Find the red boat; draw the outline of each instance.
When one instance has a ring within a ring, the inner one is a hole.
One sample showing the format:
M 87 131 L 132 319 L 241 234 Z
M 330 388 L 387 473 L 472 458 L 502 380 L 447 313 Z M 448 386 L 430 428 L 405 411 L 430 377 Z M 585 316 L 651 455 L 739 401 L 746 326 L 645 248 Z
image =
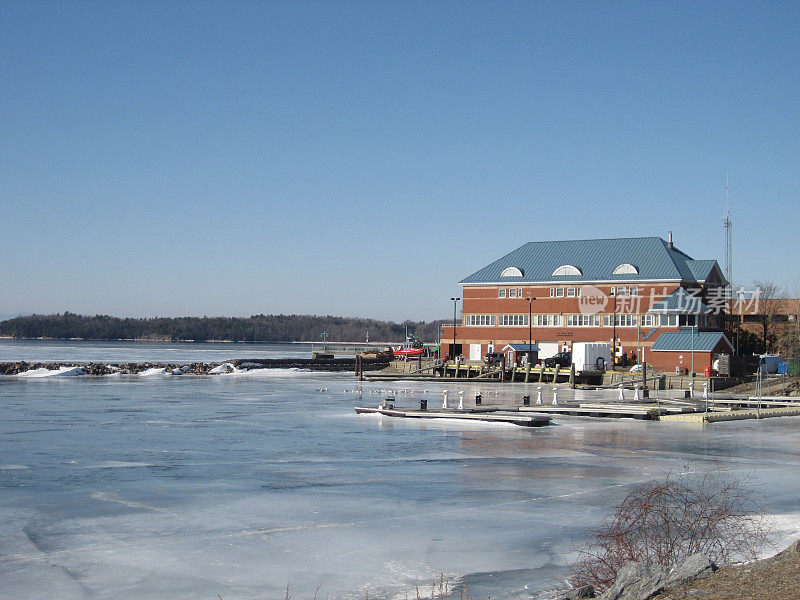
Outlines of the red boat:
M 422 355 L 425 349 L 422 343 L 418 338 L 411 336 L 412 337 L 407 337 L 406 342 L 400 346 L 394 347 L 392 349 L 394 356 L 401 357 L 414 357 Z

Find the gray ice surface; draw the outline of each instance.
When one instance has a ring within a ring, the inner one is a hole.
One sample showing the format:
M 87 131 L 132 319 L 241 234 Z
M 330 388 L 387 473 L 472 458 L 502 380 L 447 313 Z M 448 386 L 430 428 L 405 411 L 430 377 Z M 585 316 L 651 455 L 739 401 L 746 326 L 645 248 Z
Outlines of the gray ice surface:
M 351 375 L 278 371 L 273 375 L 196 377 L 84 377 L 38 380 L 0 379 L 0 598 L 217 599 L 283 598 L 288 582 L 293 599 L 330 598 L 414 598 L 416 585 L 425 596 L 441 574 L 455 586 L 467 584 L 474 598 L 531 597 L 562 582 L 574 550 L 600 518 L 633 484 L 672 473 L 712 468 L 738 476 L 746 473 L 765 495 L 783 536 L 800 535 L 800 418 L 699 425 L 557 417 L 553 426 L 531 429 L 505 425 L 404 420 L 353 413 L 356 404 L 375 404 L 390 394 L 411 406 L 425 396 L 434 407 L 445 389 L 471 397 L 516 399 L 529 392 L 522 385 L 358 384 Z

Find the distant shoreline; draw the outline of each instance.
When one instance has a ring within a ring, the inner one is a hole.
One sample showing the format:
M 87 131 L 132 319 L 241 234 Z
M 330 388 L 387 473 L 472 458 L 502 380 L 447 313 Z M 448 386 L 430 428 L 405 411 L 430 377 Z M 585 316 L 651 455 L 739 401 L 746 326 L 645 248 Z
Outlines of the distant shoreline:
M 333 341 L 329 339 L 327 342 L 317 341 L 281 341 L 269 340 L 271 341 L 235 340 L 218 340 L 214 339 L 204 340 L 183 339 L 175 340 L 144 338 L 117 338 L 113 339 L 91 338 L 84 338 L 76 337 L 72 338 L 50 337 L 17 337 L 0 335 L 0 340 L 27 341 L 68 341 L 91 342 L 137 342 L 160 343 L 202 343 L 225 344 L 302 344 L 321 345 L 325 344 L 354 345 L 366 345 L 378 347 L 385 347 L 398 342 Z
M 253 315 L 249 317 L 181 317 L 123 318 L 104 315 L 79 315 L 66 312 L 52 315 L 34 315 L 16 318 L 0 322 L 0 335 L 5 339 L 85 341 L 117 341 L 194 343 L 203 342 L 221 344 L 239 342 L 267 343 L 366 344 L 372 347 L 385 346 L 390 339 L 395 344 L 404 342 L 411 333 L 423 341 L 437 340 L 442 321 L 420 322 L 405 321 L 400 323 L 350 317 L 299 315 Z

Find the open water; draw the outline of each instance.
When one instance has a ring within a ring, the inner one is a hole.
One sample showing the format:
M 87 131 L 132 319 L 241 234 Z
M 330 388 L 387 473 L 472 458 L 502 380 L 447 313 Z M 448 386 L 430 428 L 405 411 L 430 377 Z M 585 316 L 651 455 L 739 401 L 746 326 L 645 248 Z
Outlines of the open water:
M 424 596 L 441 574 L 455 586 L 468 584 L 473 598 L 531 598 L 562 583 L 575 551 L 604 513 L 635 484 L 672 473 L 712 468 L 735 475 L 749 474 L 776 517 L 778 545 L 800 532 L 800 418 L 783 418 L 699 426 L 635 421 L 556 417 L 552 426 L 532 429 L 501 425 L 402 420 L 353 413 L 355 404 L 376 404 L 390 393 L 386 384 L 358 384 L 352 375 L 278 370 L 215 376 L 0 377 L 0 598 L 200 599 L 283 599 L 288 583 L 292 599 L 343 598 L 415 598 L 417 585 Z M 0 360 L 155 361 L 187 362 L 257 356 L 275 357 L 298 351 L 293 345 L 240 350 L 217 344 L 173 344 L 22 342 L 0 341 Z M 486 399 L 520 397 L 535 387 L 502 385 L 466 386 L 451 383 L 409 383 L 391 390 L 401 403 L 415 404 L 425 396 L 435 406 L 444 389 Z

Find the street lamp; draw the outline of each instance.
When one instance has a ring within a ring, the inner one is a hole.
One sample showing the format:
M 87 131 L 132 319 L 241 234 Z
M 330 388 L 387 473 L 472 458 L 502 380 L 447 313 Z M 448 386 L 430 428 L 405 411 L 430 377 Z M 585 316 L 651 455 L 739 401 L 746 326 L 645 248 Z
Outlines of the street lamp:
M 614 288 L 613 301 L 612 326 L 612 354 L 611 358 L 612 362 L 612 370 L 615 371 L 616 369 L 616 362 L 617 356 L 616 343 L 617 339 L 616 334 L 616 316 L 617 312 L 616 301 L 616 288 Z
M 532 354 L 532 302 L 535 298 L 531 296 L 531 292 L 528 292 L 529 294 L 527 298 L 529 305 L 529 336 L 528 359 L 528 365 L 531 365 L 533 357 Z
M 453 346 L 451 350 L 452 357 L 455 363 L 455 357 L 456 335 L 456 320 L 457 302 L 462 299 L 459 297 L 452 297 L 449 299 L 454 302 L 453 325 Z

